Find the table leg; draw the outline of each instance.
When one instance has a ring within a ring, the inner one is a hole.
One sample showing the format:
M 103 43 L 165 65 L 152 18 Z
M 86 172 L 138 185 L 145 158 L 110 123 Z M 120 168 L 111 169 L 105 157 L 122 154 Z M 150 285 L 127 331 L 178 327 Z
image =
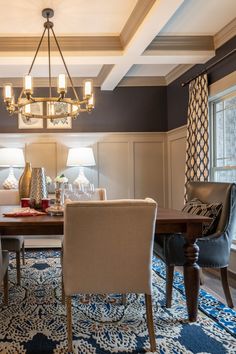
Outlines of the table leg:
M 184 280 L 187 306 L 189 321 L 193 322 L 197 320 L 198 303 L 198 299 L 200 283 L 200 274 L 199 267 L 197 263 L 199 251 L 199 248 L 196 243 L 196 236 L 201 235 L 202 231 L 202 224 L 189 223 L 187 226 L 187 232 L 185 236 L 184 254 L 186 259 L 184 266 Z

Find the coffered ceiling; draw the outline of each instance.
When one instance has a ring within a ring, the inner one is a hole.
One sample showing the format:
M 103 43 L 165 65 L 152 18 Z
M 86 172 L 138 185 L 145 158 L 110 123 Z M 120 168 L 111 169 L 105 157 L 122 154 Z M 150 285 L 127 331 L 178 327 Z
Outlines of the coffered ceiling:
M 102 0 L 23 0 L 19 1 L 11 0 L 6 1 L 0 0 L 1 15 L 0 28 L 0 84 L 5 83 L 9 77 L 16 87 L 22 84 L 22 76 L 27 73 L 43 29 L 44 20 L 41 15 L 42 8 L 49 7 L 54 9 L 55 14 L 53 18 L 54 28 L 70 71 L 76 85 L 80 85 L 84 77 L 90 77 L 94 79 L 95 84 L 103 90 L 113 90 L 116 86 L 159 85 L 166 85 L 194 64 L 207 62 L 214 55 L 217 48 L 236 34 L 236 0 Z M 47 67 L 47 46 L 44 42 L 32 74 L 36 77 L 37 85 L 42 86 L 46 85 Z M 53 45 L 53 77 L 64 71 L 60 58 Z

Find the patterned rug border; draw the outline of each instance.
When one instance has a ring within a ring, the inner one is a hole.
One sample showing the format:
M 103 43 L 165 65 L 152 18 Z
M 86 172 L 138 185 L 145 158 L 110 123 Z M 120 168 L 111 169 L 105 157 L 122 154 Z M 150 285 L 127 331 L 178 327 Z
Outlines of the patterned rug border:
M 206 291 L 200 288 L 199 299 L 199 304 L 198 306 L 201 311 L 212 319 L 235 338 L 236 338 L 236 311 L 230 308 L 217 299 Z M 160 260 L 154 253 L 153 258 L 153 266 L 152 268 L 161 278 L 166 279 L 166 274 L 164 261 Z M 185 291 L 183 282 L 184 278 L 180 272 L 174 272 L 174 279 L 173 284 L 174 288 L 180 292 L 181 294 L 185 296 Z M 229 319 L 233 317 L 235 318 L 235 322 L 233 324 Z M 207 298 L 207 304 L 205 299 Z

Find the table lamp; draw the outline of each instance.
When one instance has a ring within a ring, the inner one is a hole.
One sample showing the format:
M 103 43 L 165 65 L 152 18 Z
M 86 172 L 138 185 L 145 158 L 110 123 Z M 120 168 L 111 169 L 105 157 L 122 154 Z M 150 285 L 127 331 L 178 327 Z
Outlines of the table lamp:
M 24 167 L 25 163 L 24 157 L 23 150 L 19 148 L 0 148 L 0 167 L 9 167 L 9 175 L 5 181 L 3 183 L 3 188 L 6 189 L 17 189 L 18 187 L 18 183 L 19 183 L 14 174 L 14 170 L 13 167 Z
M 78 176 L 73 183 L 76 184 L 88 184 L 89 182 L 84 173 L 84 167 L 93 166 L 95 166 L 95 161 L 93 152 L 92 148 L 86 147 L 82 147 L 80 148 L 73 148 L 69 149 L 69 151 L 67 161 L 67 166 L 79 166 L 79 174 Z

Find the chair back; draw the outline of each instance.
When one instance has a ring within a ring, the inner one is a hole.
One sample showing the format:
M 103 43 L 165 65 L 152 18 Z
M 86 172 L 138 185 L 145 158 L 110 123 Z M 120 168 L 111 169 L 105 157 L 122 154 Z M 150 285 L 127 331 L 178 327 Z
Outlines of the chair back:
M 236 185 L 233 183 L 206 182 L 205 182 L 189 182 L 186 187 L 187 189 L 187 197 L 189 202 L 192 198 L 197 198 L 204 203 L 222 203 L 223 207 L 216 230 L 219 233 L 223 233 L 226 229 L 230 223 L 231 228 L 235 234 L 236 230 L 236 213 L 234 212 L 236 207 Z
M 65 207 L 64 238 L 63 255 L 63 269 L 64 287 L 66 295 L 96 293 L 100 294 L 113 293 L 142 293 L 151 294 L 151 266 L 153 246 L 153 239 L 155 227 L 157 204 L 151 199 L 145 200 L 118 200 L 102 201 L 74 202 L 68 203 Z
M 11 190 L 0 190 L 0 205 L 19 205 L 20 200 L 19 197 L 19 191 L 15 189 Z

